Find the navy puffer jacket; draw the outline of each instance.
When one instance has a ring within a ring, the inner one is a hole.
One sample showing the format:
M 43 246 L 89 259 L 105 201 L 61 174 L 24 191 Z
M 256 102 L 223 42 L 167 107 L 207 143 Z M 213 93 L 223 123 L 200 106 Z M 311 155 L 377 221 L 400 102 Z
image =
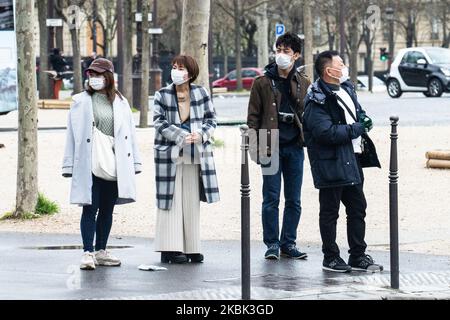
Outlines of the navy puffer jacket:
M 362 179 L 358 166 L 355 154 L 353 149 L 352 140 L 362 135 L 365 131 L 364 127 L 361 123 L 347 124 L 344 111 L 337 101 L 336 95 L 320 78 L 310 86 L 304 101 L 305 108 L 303 120 L 305 141 L 307 148 L 310 163 L 315 187 L 319 189 L 323 188 L 349 186 L 363 183 Z M 347 91 L 355 104 L 357 111 L 356 119 L 359 119 L 359 113 L 364 112 L 357 100 L 356 93 L 353 85 L 349 80 L 341 85 L 341 88 Z

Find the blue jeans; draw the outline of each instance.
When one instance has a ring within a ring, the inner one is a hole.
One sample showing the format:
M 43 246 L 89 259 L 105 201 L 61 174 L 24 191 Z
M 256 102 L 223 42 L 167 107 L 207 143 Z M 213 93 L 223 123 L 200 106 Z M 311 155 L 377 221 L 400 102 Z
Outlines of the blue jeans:
M 92 205 L 84 206 L 83 207 L 82 215 L 80 225 L 84 251 L 94 252 L 94 248 L 93 244 L 95 235 L 95 251 L 106 250 L 107 243 L 112 225 L 113 217 L 113 210 L 118 197 L 117 181 L 107 181 L 94 176 L 93 175 L 92 196 Z
M 296 244 L 297 230 L 301 214 L 301 203 L 300 199 L 303 174 L 304 152 L 303 148 L 294 143 L 294 145 L 280 146 L 279 155 L 273 154 L 279 158 L 279 167 L 277 172 L 272 175 L 263 175 L 263 198 L 262 211 L 263 237 L 264 243 L 268 246 L 277 245 L 283 248 Z M 283 175 L 284 187 L 285 207 L 283 215 L 283 223 L 281 233 L 281 237 L 279 237 L 279 207 L 281 188 L 281 179 Z M 264 172 L 264 165 L 262 165 L 263 169 Z

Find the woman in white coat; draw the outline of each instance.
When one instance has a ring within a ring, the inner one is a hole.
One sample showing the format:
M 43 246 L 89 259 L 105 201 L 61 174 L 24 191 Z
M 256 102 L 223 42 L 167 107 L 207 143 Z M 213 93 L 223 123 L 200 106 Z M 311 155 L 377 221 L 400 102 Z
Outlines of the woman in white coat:
M 73 101 L 68 117 L 66 145 L 62 171 L 64 177 L 72 177 L 70 202 L 83 207 L 80 226 L 84 252 L 81 262 L 80 268 L 84 270 L 94 270 L 96 265 L 111 266 L 119 266 L 122 262 L 106 250 L 109 234 L 112 226 L 114 205 L 135 202 L 136 198 L 135 173 L 141 173 L 141 163 L 136 141 L 135 127 L 130 107 L 126 99 L 115 89 L 113 64 L 107 59 L 100 58 L 93 61 L 87 71 L 89 79 L 88 88 L 83 92 L 73 96 Z

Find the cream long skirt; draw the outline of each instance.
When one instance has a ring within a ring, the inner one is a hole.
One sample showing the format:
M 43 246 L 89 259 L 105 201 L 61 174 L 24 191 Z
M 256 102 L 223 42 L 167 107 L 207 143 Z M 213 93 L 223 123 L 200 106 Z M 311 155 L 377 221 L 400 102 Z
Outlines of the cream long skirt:
M 182 163 L 177 165 L 176 171 L 175 188 L 172 207 L 170 210 L 162 210 L 157 208 L 157 218 L 155 234 L 155 251 L 159 252 L 168 251 L 181 252 L 187 254 L 201 253 L 200 242 L 200 208 L 199 185 L 199 174 L 200 166 L 197 164 L 188 164 Z

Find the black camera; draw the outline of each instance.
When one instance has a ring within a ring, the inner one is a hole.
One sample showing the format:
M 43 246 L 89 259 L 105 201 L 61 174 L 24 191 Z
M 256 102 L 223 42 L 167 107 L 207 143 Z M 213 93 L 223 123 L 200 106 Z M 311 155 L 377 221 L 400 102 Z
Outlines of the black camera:
M 278 116 L 279 121 L 285 123 L 290 124 L 294 123 L 294 120 L 295 118 L 293 113 L 288 113 L 280 112 L 279 111 Z

